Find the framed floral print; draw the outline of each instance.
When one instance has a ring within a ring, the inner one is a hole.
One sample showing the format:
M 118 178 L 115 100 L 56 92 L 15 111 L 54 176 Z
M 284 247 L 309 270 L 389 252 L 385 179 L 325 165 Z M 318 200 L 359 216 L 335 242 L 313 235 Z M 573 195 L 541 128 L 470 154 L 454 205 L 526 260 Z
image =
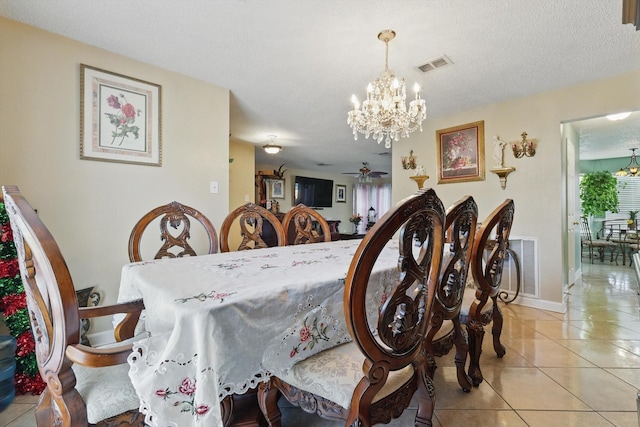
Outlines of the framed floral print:
M 342 203 L 346 203 L 346 185 L 336 185 L 336 202 Z
M 269 181 L 269 188 L 270 198 L 277 199 L 283 199 L 285 198 L 284 193 L 284 180 L 277 179 L 273 179 Z
M 466 124 L 436 131 L 437 146 L 438 184 L 485 180 L 484 121 L 479 121 L 472 123 Z
M 80 159 L 157 166 L 162 166 L 161 106 L 161 86 L 156 84 L 81 64 L 80 69 Z

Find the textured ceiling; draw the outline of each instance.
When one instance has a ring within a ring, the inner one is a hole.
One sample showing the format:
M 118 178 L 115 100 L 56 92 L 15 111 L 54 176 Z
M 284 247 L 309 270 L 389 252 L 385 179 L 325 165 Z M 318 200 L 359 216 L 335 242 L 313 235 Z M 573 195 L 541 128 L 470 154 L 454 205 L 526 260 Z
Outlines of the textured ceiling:
M 580 159 L 585 160 L 591 160 L 623 157 L 627 157 L 631 155 L 630 148 L 638 148 L 636 154 L 640 155 L 640 111 L 635 111 L 628 118 L 618 121 L 613 121 L 609 120 L 605 117 L 595 118 L 581 121 L 571 122 L 579 136 L 580 146 Z
M 267 142 L 267 136 L 274 133 L 285 150 L 273 160 L 257 149 L 257 162 L 286 163 L 289 168 L 343 172 L 356 171 L 364 160 L 372 169 L 391 172 L 391 156 L 380 156 L 385 147 L 362 137 L 355 143 L 345 119 L 352 92 L 362 98 L 367 84 L 384 69 L 384 44 L 377 40 L 378 31 L 391 27 L 398 35 L 390 44 L 389 63 L 397 75 L 422 86 L 427 105 L 427 119 L 513 98 L 620 74 L 640 67 L 640 33 L 631 25 L 621 25 L 621 0 L 549 0 L 527 1 L 503 0 L 369 0 L 365 1 L 247 0 L 134 1 L 128 0 L 0 0 L 0 15 L 116 53 L 231 89 L 231 137 L 261 146 Z M 424 74 L 416 67 L 445 54 L 454 64 Z M 594 135 L 597 129 L 583 130 Z

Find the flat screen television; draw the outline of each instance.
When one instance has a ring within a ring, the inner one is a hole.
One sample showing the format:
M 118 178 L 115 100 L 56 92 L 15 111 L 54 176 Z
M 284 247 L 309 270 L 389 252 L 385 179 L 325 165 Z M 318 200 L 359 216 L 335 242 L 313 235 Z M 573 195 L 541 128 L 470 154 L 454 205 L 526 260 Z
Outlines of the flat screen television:
M 294 206 L 301 203 L 309 207 L 317 208 L 332 207 L 333 181 L 324 179 L 296 176 L 294 183 Z

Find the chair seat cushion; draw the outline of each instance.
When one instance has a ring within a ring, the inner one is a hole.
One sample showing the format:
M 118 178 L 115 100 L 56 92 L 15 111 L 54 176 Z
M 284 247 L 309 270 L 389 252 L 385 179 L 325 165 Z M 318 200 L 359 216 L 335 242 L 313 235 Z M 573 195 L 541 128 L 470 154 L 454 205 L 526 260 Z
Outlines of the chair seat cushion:
M 101 368 L 85 367 L 74 363 L 72 368 L 77 380 L 76 388 L 85 402 L 87 409 L 87 415 L 89 423 L 96 423 L 102 420 L 130 410 L 137 410 L 141 404 L 128 376 L 129 364 L 123 364 Z
M 363 363 L 365 358 L 355 343 L 351 342 L 328 349 L 297 363 L 285 373 L 278 376 L 285 382 L 297 388 L 322 397 L 340 405 L 347 410 L 350 406 L 352 395 L 357 385 L 363 377 Z M 411 379 L 414 374 L 413 365 L 409 365 L 398 371 L 391 371 L 384 386 L 376 395 L 372 401 L 375 402 L 389 395 Z

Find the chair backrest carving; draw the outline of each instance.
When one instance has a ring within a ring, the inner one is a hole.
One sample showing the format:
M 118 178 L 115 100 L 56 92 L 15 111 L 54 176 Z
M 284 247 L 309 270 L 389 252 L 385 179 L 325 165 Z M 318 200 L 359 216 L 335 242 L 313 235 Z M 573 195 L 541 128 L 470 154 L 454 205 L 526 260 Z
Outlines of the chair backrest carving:
M 436 292 L 432 320 L 434 324 L 442 324 L 443 320 L 451 319 L 459 314 L 464 294 L 477 224 L 478 209 L 475 200 L 470 196 L 466 196 L 448 208 L 445 222 L 446 240 L 440 277 Z M 438 330 L 434 328 L 431 332 L 435 334 Z
M 444 309 L 453 314 L 457 313 L 460 309 L 467 277 L 477 225 L 478 209 L 475 200 L 470 196 L 466 196 L 454 204 L 447 212 L 445 227 L 449 249 L 445 251 L 443 266 L 441 273 L 441 277 L 436 294 L 436 299 Z
M 310 243 L 315 243 L 323 241 L 327 242 L 331 240 L 331 233 L 329 225 L 322 215 L 313 209 L 303 204 L 299 204 L 287 212 L 282 222 L 284 231 L 287 238 L 287 245 L 294 245 Z M 322 236 L 314 229 L 314 219 L 318 223 L 322 230 Z
M 76 380 L 71 367 L 72 363 L 65 355 L 67 346 L 79 343 L 80 335 L 80 317 L 75 289 L 68 269 L 58 246 L 53 237 L 15 185 L 3 187 L 5 206 L 11 222 L 27 302 L 28 312 L 35 343 L 38 368 L 43 379 L 48 385 L 48 391 L 55 403 L 62 419 L 73 421 L 70 425 L 87 425 L 86 409 L 80 395 L 74 387 Z
M 231 228 L 236 219 L 239 219 L 240 232 L 242 240 L 237 249 L 239 251 L 269 247 L 262 238 L 263 230 L 263 222 L 268 221 L 273 228 L 276 236 L 277 246 L 284 246 L 286 242 L 286 238 L 282 224 L 275 215 L 259 205 L 248 203 L 239 207 L 227 215 L 222 224 L 220 232 L 220 251 L 225 252 L 230 251 L 229 237 Z
M 384 383 L 389 371 L 401 369 L 412 363 L 419 372 L 424 364 L 423 342 L 426 332 L 442 258 L 444 235 L 445 211 L 440 200 L 432 189 L 424 189 L 400 202 L 383 216 L 365 236 L 355 253 L 347 275 L 345 286 L 344 309 L 348 327 L 352 337 L 366 357 L 363 367 L 365 375 L 354 395 L 351 407 L 353 411 L 367 406 Z M 377 325 L 370 325 L 367 319 L 367 289 L 373 266 L 381 251 L 399 230 L 398 278 L 393 284 L 387 297 L 378 312 Z M 377 335 L 371 330 L 377 330 Z
M 502 203 L 490 214 L 477 232 L 473 247 L 471 268 L 473 277 L 479 292 L 476 292 L 476 297 L 480 301 L 475 307 L 481 311 L 489 297 L 496 297 L 500 287 L 505 256 L 509 243 L 509 237 L 513 221 L 515 208 L 513 200 L 507 199 Z M 491 249 L 485 261 L 484 254 L 490 247 Z
M 140 245 L 143 234 L 150 223 L 160 217 L 160 236 L 162 244 L 153 259 L 193 256 L 198 255 L 188 242 L 191 237 L 191 224 L 190 217 L 198 221 L 205 229 L 209 244 L 208 250 L 209 254 L 218 252 L 218 238 L 215 228 L 207 218 L 202 213 L 195 209 L 174 201 L 169 204 L 157 207 L 146 214 L 139 220 L 133 228 L 129 240 L 129 258 L 131 262 L 142 261 Z M 174 236 L 167 225 L 176 230 L 178 234 Z M 172 252 L 176 248 L 181 248 L 180 252 L 176 253 Z

